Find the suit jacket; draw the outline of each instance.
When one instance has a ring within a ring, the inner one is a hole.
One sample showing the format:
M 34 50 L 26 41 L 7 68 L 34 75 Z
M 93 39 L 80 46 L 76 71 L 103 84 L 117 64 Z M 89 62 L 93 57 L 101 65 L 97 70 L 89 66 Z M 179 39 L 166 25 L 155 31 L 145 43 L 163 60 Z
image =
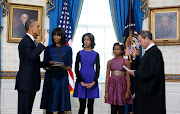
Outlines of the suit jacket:
M 164 67 L 164 63 L 161 51 L 158 49 L 156 45 L 154 45 L 154 46 L 147 50 L 143 57 L 142 58 L 139 67 L 135 73 L 136 82 L 135 97 L 135 114 L 166 114 L 165 94 L 165 78 Z
M 49 62 L 45 63 L 40 62 L 40 56 L 39 56 L 41 53 L 45 48 L 46 47 L 42 44 L 40 43 L 37 47 L 34 43 L 31 38 L 27 35 L 20 41 L 18 48 L 19 52 L 19 56 L 20 62 L 19 70 L 16 77 L 16 82 L 15 89 L 19 90 L 28 91 L 38 91 L 40 88 L 41 77 L 40 74 L 40 67 L 50 66 Z

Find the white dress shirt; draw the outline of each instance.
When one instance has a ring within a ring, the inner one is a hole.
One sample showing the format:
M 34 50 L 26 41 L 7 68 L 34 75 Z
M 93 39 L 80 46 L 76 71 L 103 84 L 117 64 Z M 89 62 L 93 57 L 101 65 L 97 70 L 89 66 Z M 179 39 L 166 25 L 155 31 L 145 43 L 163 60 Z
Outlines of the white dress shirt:
M 27 33 L 26 34 L 32 39 L 33 43 L 35 39 L 31 34 Z
M 146 51 L 155 45 L 156 44 L 152 43 L 144 50 Z

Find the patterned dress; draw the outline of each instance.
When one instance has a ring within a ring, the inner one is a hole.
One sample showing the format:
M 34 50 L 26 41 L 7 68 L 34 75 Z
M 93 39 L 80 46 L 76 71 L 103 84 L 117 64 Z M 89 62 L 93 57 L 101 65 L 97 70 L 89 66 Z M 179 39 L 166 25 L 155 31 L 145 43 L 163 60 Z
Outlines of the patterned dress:
M 71 111 L 70 96 L 69 90 L 68 73 L 66 70 L 63 70 L 59 67 L 53 67 L 52 69 L 48 70 L 46 70 L 44 82 L 42 96 L 40 109 L 45 109 L 49 112 L 58 111 Z M 66 45 L 62 45 L 61 47 L 57 47 L 57 46 L 52 45 L 47 47 L 44 53 L 44 61 L 53 61 L 64 62 L 65 66 L 72 66 L 72 48 Z
M 108 88 L 108 100 L 105 101 L 105 103 L 108 103 L 112 105 L 116 105 L 123 106 L 127 103 L 128 104 L 132 104 L 132 98 L 130 98 L 127 100 L 125 100 L 125 96 L 127 89 L 127 81 L 125 76 L 115 75 L 116 76 L 112 75 L 111 76 L 109 79 Z M 125 72 L 126 71 L 123 67 L 124 64 L 125 66 L 125 59 L 123 58 L 115 58 L 111 60 L 110 69 L 112 71 L 121 71 Z

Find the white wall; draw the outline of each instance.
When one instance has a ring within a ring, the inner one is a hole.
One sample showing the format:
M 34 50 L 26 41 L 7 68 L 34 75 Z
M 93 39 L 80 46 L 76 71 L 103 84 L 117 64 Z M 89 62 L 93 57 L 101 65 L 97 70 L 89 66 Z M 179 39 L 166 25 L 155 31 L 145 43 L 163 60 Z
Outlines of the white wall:
M 2 65 L 1 67 L 2 71 L 17 71 L 18 69 L 19 62 L 18 57 L 18 48 L 17 50 L 18 44 L 16 43 L 8 43 L 7 40 L 7 16 L 3 18 L 2 19 L 2 25 L 4 28 L 2 34 L 2 42 L 1 47 L 2 51 L 1 60 Z M 13 79 L 2 79 L 1 82 L 1 109 L 0 113 L 3 114 L 16 114 L 17 112 L 17 91 L 14 90 L 15 80 Z M 158 46 L 160 49 L 162 51 L 165 63 L 165 70 L 166 74 L 180 74 L 180 46 L 178 45 L 176 46 Z M 179 109 L 180 103 L 180 83 L 172 82 L 166 82 L 166 100 L 167 114 L 180 114 L 180 107 Z M 109 105 L 104 103 L 104 83 L 100 83 L 99 85 L 100 89 L 100 98 L 95 100 L 95 114 L 109 114 L 110 112 L 110 107 Z M 49 27 L 49 20 L 47 16 L 45 15 L 46 5 L 46 0 L 9 0 L 10 3 L 19 3 L 24 4 L 39 5 L 44 6 L 44 27 L 48 29 Z M 149 7 L 169 6 L 180 5 L 180 0 L 148 0 L 149 2 Z M 42 114 L 42 110 L 39 109 L 41 97 L 42 89 L 37 93 L 35 100 L 33 110 L 33 114 Z M 78 106 L 79 108 L 79 103 L 78 99 L 74 98 L 71 98 L 72 108 L 73 114 L 77 114 Z M 145 19 L 143 25 L 143 29 L 148 31 L 149 27 L 149 19 Z M 46 33 L 46 38 L 48 38 L 48 33 Z M 45 45 L 47 45 L 48 40 L 47 40 Z M 42 83 L 43 85 L 43 81 L 42 79 Z

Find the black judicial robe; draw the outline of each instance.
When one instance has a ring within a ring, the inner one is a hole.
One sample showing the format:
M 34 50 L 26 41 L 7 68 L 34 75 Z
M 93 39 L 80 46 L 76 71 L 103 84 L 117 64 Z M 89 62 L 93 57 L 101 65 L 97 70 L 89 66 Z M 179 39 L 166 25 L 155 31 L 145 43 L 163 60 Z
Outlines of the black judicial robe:
M 132 63 L 130 63 L 131 69 L 136 70 L 138 69 L 140 63 L 140 55 L 137 55 L 136 58 L 134 60 L 132 59 Z M 130 82 L 131 82 L 131 94 L 134 94 L 135 93 L 135 85 L 136 85 L 135 80 L 136 78 L 134 76 L 130 75 Z M 133 57 L 132 57 L 133 58 Z
M 158 49 L 156 45 L 155 45 L 148 50 L 146 52 L 142 58 L 141 62 L 137 71 L 135 71 L 136 82 L 135 97 L 135 114 L 166 114 L 165 95 L 165 80 L 164 67 L 164 63 L 161 51 Z

